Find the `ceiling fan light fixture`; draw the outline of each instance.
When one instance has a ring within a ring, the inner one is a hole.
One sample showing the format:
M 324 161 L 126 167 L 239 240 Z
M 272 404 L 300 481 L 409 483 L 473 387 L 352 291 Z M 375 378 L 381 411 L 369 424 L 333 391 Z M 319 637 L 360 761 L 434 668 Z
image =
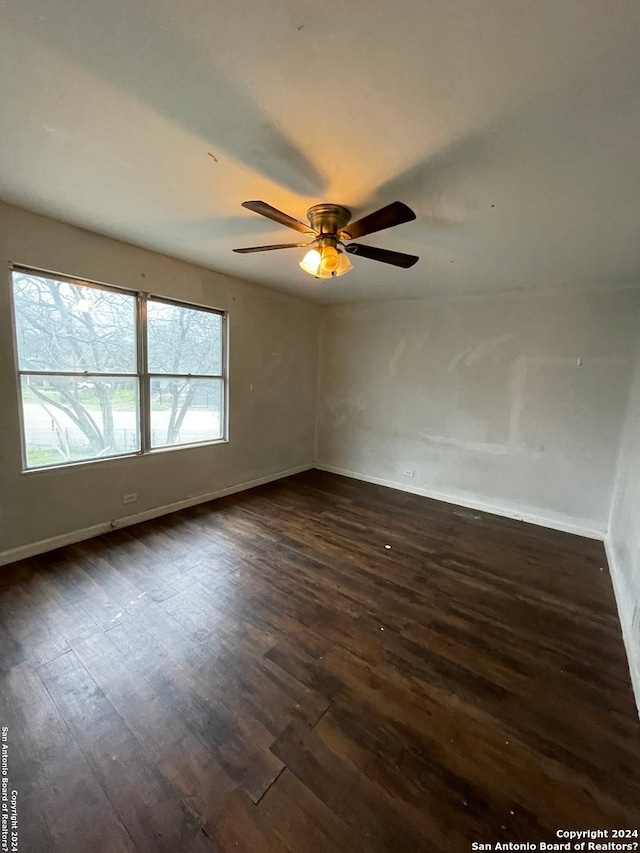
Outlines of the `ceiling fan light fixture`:
M 315 275 L 315 278 L 320 279 L 330 279 L 336 276 L 335 271 L 333 272 L 322 270 L 321 266 Z
M 310 249 L 299 264 L 304 271 L 316 278 L 327 279 L 342 275 L 352 269 L 353 265 L 346 253 L 329 244 L 324 245 Z
M 339 253 L 339 261 L 338 266 L 335 272 L 335 276 L 340 276 L 353 269 L 353 265 L 350 260 L 348 256 L 345 252 L 341 251 Z
M 323 272 L 333 273 L 336 272 L 339 266 L 339 255 L 337 249 L 332 245 L 324 245 L 321 251 L 321 262 L 320 267 Z
M 322 260 L 320 250 L 314 248 L 306 253 L 302 261 L 300 261 L 299 266 L 306 272 L 316 277 L 320 269 Z

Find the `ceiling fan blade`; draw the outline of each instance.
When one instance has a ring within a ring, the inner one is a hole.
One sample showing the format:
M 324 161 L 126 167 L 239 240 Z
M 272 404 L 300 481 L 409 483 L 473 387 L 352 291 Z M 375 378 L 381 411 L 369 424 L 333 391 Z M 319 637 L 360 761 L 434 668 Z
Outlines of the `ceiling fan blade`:
M 299 242 L 301 243 L 275 244 L 262 246 L 239 248 L 232 250 L 237 253 L 251 253 L 268 251 L 282 249 L 306 247 L 309 243 Z
M 263 201 L 257 200 L 247 201 L 241 203 L 243 207 L 266 217 L 281 224 L 305 234 L 314 234 L 318 233 L 308 224 L 305 224 L 293 218 Z
M 412 267 L 419 260 L 418 256 L 383 249 L 364 245 L 351 243 L 345 246 L 347 253 L 357 255 L 385 263 L 404 268 Z
M 396 201 L 354 222 L 350 223 L 342 230 L 342 234 L 349 237 L 349 239 L 354 239 L 416 219 L 414 211 L 402 202 Z

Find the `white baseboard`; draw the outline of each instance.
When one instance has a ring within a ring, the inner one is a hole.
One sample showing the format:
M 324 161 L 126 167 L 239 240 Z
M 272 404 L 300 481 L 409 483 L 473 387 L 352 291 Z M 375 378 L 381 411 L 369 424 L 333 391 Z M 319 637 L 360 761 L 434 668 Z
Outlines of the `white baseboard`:
M 640 602 L 636 602 L 633 597 L 628 591 L 615 553 L 615 549 L 608 536 L 604 542 L 616 602 L 630 674 L 633 689 L 639 716 L 640 718 L 640 657 L 638 657 L 636 642 L 633 635 L 632 623 L 635 606 L 640 606 Z
M 232 494 L 246 490 L 314 468 L 313 463 L 266 475 L 259 478 L 222 488 L 209 493 L 192 497 L 166 505 L 152 508 L 148 510 L 49 538 L 31 544 L 0 552 L 0 566 L 20 560 L 27 559 L 36 555 L 97 536 L 113 530 L 132 525 Z
M 578 519 L 568 520 L 540 515 L 527 511 L 515 510 L 491 504 L 480 499 L 470 498 L 464 495 L 454 495 L 392 481 L 316 462 L 315 467 L 319 470 L 329 472 L 366 482 L 399 490 L 463 507 L 533 524 L 540 526 L 597 540 L 603 541 L 605 536 L 605 530 L 592 526 L 589 522 Z

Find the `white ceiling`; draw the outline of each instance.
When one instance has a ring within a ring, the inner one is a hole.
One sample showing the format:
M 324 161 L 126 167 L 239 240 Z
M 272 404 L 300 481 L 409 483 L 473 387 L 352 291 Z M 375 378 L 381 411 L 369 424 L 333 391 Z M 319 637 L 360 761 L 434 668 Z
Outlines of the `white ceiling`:
M 324 301 L 547 287 L 627 286 L 640 280 L 640 50 L 640 4 L 635 0 L 326 0 L 318 4 L 305 0 L 139 0 L 2 0 L 0 7 L 0 195 L 7 201 L 211 268 Z M 421 256 L 415 268 L 405 271 L 357 257 L 348 276 L 328 282 L 317 282 L 298 268 L 302 249 L 243 256 L 232 253 L 232 247 L 296 241 L 300 235 L 239 207 L 244 199 L 262 199 L 302 220 L 309 205 L 326 200 L 348 205 L 357 217 L 398 198 L 416 209 L 417 220 L 360 241 Z

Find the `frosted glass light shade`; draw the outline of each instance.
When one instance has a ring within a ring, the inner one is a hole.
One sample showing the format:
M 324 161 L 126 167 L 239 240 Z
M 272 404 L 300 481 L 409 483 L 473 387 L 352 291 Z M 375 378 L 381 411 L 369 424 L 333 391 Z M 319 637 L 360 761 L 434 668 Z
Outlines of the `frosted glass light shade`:
M 303 259 L 299 264 L 302 269 L 308 273 L 315 276 L 319 270 L 321 262 L 321 253 L 316 249 L 312 249 L 306 253 Z
M 340 276 L 354 268 L 348 256 L 345 252 L 339 252 L 339 261 L 338 266 L 335 272 L 335 276 Z
M 339 267 L 339 255 L 337 250 L 334 246 L 328 245 L 323 247 L 321 255 L 321 269 L 325 272 L 333 273 Z

